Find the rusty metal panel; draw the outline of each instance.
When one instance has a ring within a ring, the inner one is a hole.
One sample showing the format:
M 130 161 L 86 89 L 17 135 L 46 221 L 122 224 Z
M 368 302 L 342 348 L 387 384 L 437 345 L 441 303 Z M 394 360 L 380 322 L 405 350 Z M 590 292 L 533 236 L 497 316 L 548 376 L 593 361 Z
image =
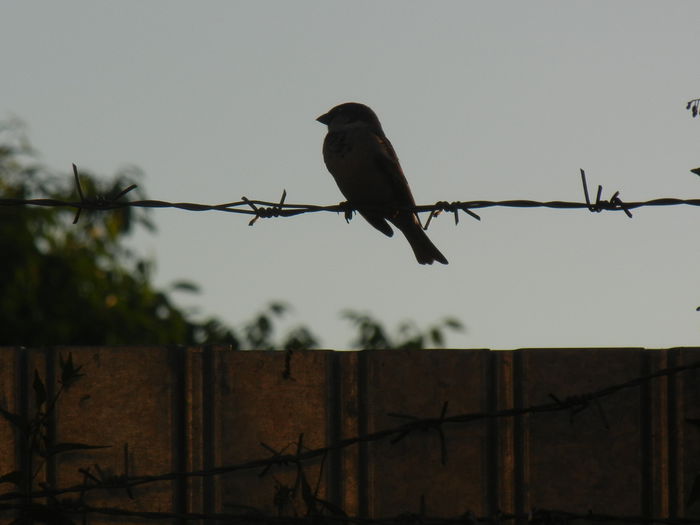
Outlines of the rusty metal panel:
M 184 430 L 185 434 L 182 453 L 184 470 L 189 472 L 202 471 L 211 467 L 211 457 L 206 454 L 205 440 L 210 440 L 209 432 L 207 427 L 211 426 L 207 418 L 211 413 L 210 409 L 205 402 L 205 393 L 209 391 L 210 385 L 205 388 L 205 382 L 208 378 L 207 369 L 208 360 L 206 356 L 211 354 L 212 348 L 205 349 L 197 347 L 188 349 L 185 356 L 184 383 Z M 207 510 L 204 492 L 211 493 L 211 482 L 202 476 L 192 476 L 185 480 L 186 501 L 184 506 L 187 511 L 203 513 Z
M 430 515 L 451 516 L 462 514 L 468 509 L 477 514 L 487 514 L 493 483 L 494 436 L 488 422 L 481 421 L 466 425 L 450 425 L 443 429 L 445 458 L 440 434 L 435 428 L 409 434 L 399 441 L 385 440 L 368 443 L 364 462 L 367 473 L 365 490 L 367 502 L 363 511 L 372 516 L 393 516 L 404 513 L 424 511 Z M 359 359 L 364 360 L 361 383 L 364 394 L 364 405 L 367 433 L 397 426 L 414 418 L 438 418 L 447 401 L 447 415 L 490 410 L 490 354 L 487 350 L 408 351 L 391 350 L 364 352 Z
M 366 419 L 363 415 L 365 408 L 361 403 L 360 392 L 360 371 L 359 362 L 361 353 L 356 352 L 339 352 L 334 355 L 336 361 L 334 378 L 337 386 L 335 402 L 330 404 L 331 410 L 337 412 L 338 428 L 330 440 L 331 443 L 344 439 L 351 439 L 366 433 Z M 337 473 L 334 478 L 335 484 L 330 482 L 329 498 L 349 515 L 360 515 L 360 502 L 365 496 L 360 493 L 367 488 L 360 484 L 360 480 L 365 478 L 360 474 L 366 471 L 360 464 L 360 446 L 356 445 L 346 447 L 339 451 L 337 467 Z
M 62 487 L 78 485 L 85 480 L 79 469 L 87 469 L 98 478 L 123 475 L 136 476 L 159 474 L 181 470 L 175 455 L 180 449 L 177 435 L 179 427 L 177 413 L 185 407 L 176 406 L 179 400 L 178 367 L 182 349 L 161 347 L 132 347 L 128 348 L 90 348 L 50 349 L 43 352 L 46 374 L 51 381 L 46 382 L 55 393 L 60 386 L 56 383 L 58 354 L 72 352 L 74 361 L 83 367 L 84 378 L 62 394 L 55 423 L 56 443 L 83 443 L 95 445 L 109 445 L 111 448 L 56 455 L 54 475 L 56 485 Z M 103 490 L 89 494 L 91 505 L 136 510 L 176 511 L 177 507 L 176 499 L 182 494 L 176 481 L 161 481 L 132 488 L 133 499 L 123 490 Z M 91 523 L 111 523 L 116 518 L 101 517 L 99 522 L 91 518 Z M 133 518 L 130 522 L 140 522 Z
M 19 348 L 0 348 L 0 408 L 14 414 L 20 414 L 23 410 L 21 400 L 22 388 L 20 373 L 20 361 L 23 350 Z M 0 415 L 0 476 L 20 469 L 17 431 Z
M 669 379 L 670 388 L 669 419 L 670 436 L 669 481 L 669 515 L 673 517 L 684 517 L 700 520 L 700 370 L 696 368 Z M 700 351 L 683 348 L 670 350 L 671 366 L 688 366 L 700 360 Z
M 494 511 L 509 514 L 516 514 L 522 505 L 522 491 L 518 490 L 522 483 L 523 468 L 522 453 L 522 417 L 503 417 L 492 421 L 492 437 L 495 441 L 494 447 L 496 458 L 492 465 L 493 472 L 491 476 L 495 479 L 490 507 L 491 515 Z M 519 354 L 515 352 L 490 352 L 493 402 L 489 405 L 497 412 L 518 409 L 522 400 L 518 388 L 520 384 L 521 372 Z
M 45 382 L 49 399 L 59 392 L 60 357 L 70 353 L 85 375 L 60 397 L 50 428 L 55 443 L 105 444 L 112 448 L 59 454 L 40 468 L 39 478 L 61 487 L 78 485 L 86 479 L 77 469 L 88 469 L 94 476 L 156 475 L 189 471 L 197 474 L 136 486 L 131 500 L 124 489 L 103 489 L 89 493 L 90 504 L 139 511 L 305 515 L 308 509 L 299 486 L 305 482 L 318 498 L 355 516 L 389 517 L 409 513 L 451 518 L 470 511 L 479 516 L 506 514 L 526 515 L 533 507 L 629 516 L 700 517 L 700 501 L 689 501 L 694 483 L 700 500 L 700 374 L 693 364 L 700 360 L 699 349 L 532 349 L 513 351 L 464 350 L 333 352 L 233 352 L 226 348 L 84 348 L 0 349 L 0 407 L 32 416 L 35 396 L 32 384 L 35 369 Z M 17 436 L 7 422 L 0 419 L 0 476 L 18 468 Z M 297 463 L 292 456 L 344 441 L 353 442 Z M 145 523 L 147 519 L 93 515 L 90 523 Z M 285 464 L 265 468 L 264 461 L 277 455 L 290 455 Z M 612 385 L 623 385 L 602 397 L 588 396 Z M 458 414 L 470 414 L 470 422 L 449 420 Z M 682 373 L 664 372 L 669 367 L 685 367 Z M 412 423 L 408 433 L 390 431 Z M 658 372 L 658 377 L 635 380 Z
M 585 513 L 590 509 L 597 509 L 608 514 L 641 515 L 641 503 L 651 495 L 643 477 L 644 464 L 654 460 L 649 441 L 650 425 L 646 406 L 639 406 L 645 398 L 640 386 L 616 393 L 611 399 L 593 401 L 578 412 L 570 410 L 526 415 L 524 423 L 524 482 L 520 488 L 523 492 L 523 511 L 532 507 L 552 509 L 566 508 L 567 511 Z M 523 406 L 530 406 L 587 393 L 643 375 L 647 370 L 645 351 L 630 349 L 601 349 L 569 350 L 521 350 L 522 362 Z
M 328 442 L 328 411 L 329 371 L 333 354 L 325 351 L 288 353 L 282 352 L 216 352 L 213 357 L 213 385 L 212 400 L 214 429 L 211 442 L 205 443 L 205 447 L 213 447 L 213 460 L 216 465 L 231 465 L 278 454 L 291 454 L 325 446 Z M 320 457 L 303 465 L 299 471 L 294 464 L 281 467 L 245 469 L 220 476 L 216 484 L 215 507 L 218 512 L 243 511 L 251 507 L 273 515 L 304 514 L 299 497 L 291 500 L 289 490 L 302 481 L 298 476 L 302 476 L 313 489 L 321 482 L 320 498 L 327 498 L 321 464 L 324 458 Z

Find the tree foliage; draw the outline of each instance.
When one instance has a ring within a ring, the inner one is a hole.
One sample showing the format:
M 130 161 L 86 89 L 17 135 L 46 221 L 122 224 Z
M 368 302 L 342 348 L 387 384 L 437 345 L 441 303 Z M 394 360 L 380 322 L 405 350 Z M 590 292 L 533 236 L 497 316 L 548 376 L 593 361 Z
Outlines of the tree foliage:
M 167 293 L 152 286 L 152 263 L 134 254 L 125 247 L 124 238 L 138 226 L 154 229 L 145 210 L 125 208 L 106 213 L 82 211 L 78 224 L 72 224 L 75 213 L 65 209 L 25 206 L 0 207 L 0 268 L 0 314 L 2 318 L 1 343 L 19 345 L 74 344 L 104 345 L 125 343 L 142 344 L 190 343 L 211 341 L 235 343 L 235 335 L 216 322 L 194 323 L 173 304 Z M 0 195 L 4 198 L 77 198 L 70 176 L 54 174 L 35 162 L 31 147 L 16 126 L 4 126 L 0 149 Z M 85 194 L 111 197 L 139 178 L 137 170 L 124 170 L 105 182 L 88 173 L 81 174 L 80 182 Z
M 296 326 L 282 334 L 278 333 L 279 323 L 291 308 L 284 303 L 274 301 L 236 330 L 215 318 L 195 320 L 192 315 L 174 304 L 171 295 L 174 290 L 196 292 L 196 284 L 181 280 L 163 291 L 153 285 L 153 262 L 130 251 L 124 241 L 138 227 L 154 230 L 146 209 L 127 207 L 107 212 L 82 211 L 77 224 L 73 224 L 75 211 L 60 208 L 29 206 L 0 206 L 0 345 L 37 346 L 42 345 L 187 344 L 229 344 L 232 348 L 281 349 L 292 350 L 319 347 L 318 339 L 307 326 Z M 56 174 L 36 162 L 35 154 L 17 122 L 0 125 L 0 199 L 52 198 L 78 201 L 73 179 L 67 174 Z M 460 329 L 461 325 L 454 319 L 446 319 L 422 332 L 414 323 L 404 323 L 392 337 L 379 321 L 364 313 L 348 311 L 343 314 L 358 331 L 351 345 L 357 348 L 418 348 L 444 345 L 444 330 Z M 80 174 L 80 184 L 85 195 L 112 198 L 143 177 L 137 169 L 119 171 L 108 180 L 86 172 Z M 146 197 L 138 188 L 128 196 L 141 199 Z

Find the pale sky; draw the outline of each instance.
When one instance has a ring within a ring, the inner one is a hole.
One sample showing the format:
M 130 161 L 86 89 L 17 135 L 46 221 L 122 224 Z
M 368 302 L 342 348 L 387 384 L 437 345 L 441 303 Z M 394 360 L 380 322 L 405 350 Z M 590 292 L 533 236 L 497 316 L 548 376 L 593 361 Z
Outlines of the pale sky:
M 150 198 L 214 204 L 248 198 L 276 200 L 286 188 L 288 203 L 335 204 L 344 200 L 320 157 L 325 128 L 314 119 L 338 103 L 357 100 L 374 108 L 393 143 L 418 204 L 431 204 L 439 200 L 582 200 L 579 168 L 586 169 L 591 189 L 602 183 L 605 199 L 618 189 L 627 201 L 664 197 L 700 198 L 700 179 L 688 171 L 700 165 L 700 119 L 692 119 L 684 104 L 700 95 L 700 3 L 695 1 L 328 2 L 41 1 L 0 1 L 0 44 L 3 54 L 0 118 L 20 117 L 46 166 L 69 173 L 71 163 L 106 176 L 129 164 L 144 169 L 143 187 Z M 631 220 L 621 213 L 498 208 L 479 211 L 481 223 L 462 215 L 458 227 L 448 214 L 435 219 L 427 233 L 451 263 L 420 267 L 401 234 L 387 239 L 358 216 L 347 225 L 341 215 L 327 213 L 261 221 L 249 228 L 247 216 L 154 210 L 157 235 L 139 234 L 131 243 L 141 253 L 157 260 L 157 284 L 166 285 L 183 277 L 201 285 L 202 295 L 179 295 L 179 303 L 238 326 L 271 300 L 285 300 L 295 308 L 289 322 L 309 324 L 327 348 L 346 349 L 353 330 L 339 315 L 345 307 L 369 312 L 392 327 L 409 318 L 424 327 L 449 314 L 461 320 L 468 330 L 448 337 L 450 347 L 481 348 L 629 346 L 662 347 L 700 344 L 699 208 L 638 209 Z

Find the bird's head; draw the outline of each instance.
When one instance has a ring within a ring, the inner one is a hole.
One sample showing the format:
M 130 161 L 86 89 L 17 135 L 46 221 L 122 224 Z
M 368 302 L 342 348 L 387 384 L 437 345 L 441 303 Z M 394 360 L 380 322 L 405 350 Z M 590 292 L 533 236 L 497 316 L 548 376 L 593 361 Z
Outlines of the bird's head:
M 380 134 L 384 134 L 377 116 L 369 107 L 363 104 L 352 102 L 348 102 L 336 106 L 326 113 L 318 117 L 316 120 L 328 126 L 329 131 L 341 130 L 358 127 L 368 127 Z

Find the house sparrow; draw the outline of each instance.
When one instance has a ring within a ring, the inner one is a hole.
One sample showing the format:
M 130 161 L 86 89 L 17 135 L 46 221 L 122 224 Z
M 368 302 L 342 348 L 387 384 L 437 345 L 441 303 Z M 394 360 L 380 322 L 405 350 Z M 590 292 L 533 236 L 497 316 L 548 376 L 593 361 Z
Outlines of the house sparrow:
M 370 108 L 362 104 L 350 102 L 336 106 L 316 120 L 329 127 L 323 145 L 323 156 L 327 168 L 334 178 L 339 188 L 350 204 L 374 227 L 389 237 L 393 236 L 393 231 L 387 220 L 395 226 L 404 234 L 420 264 L 431 264 L 435 261 L 448 265 L 447 260 L 427 237 L 415 213 L 404 208 L 415 207 L 415 202 L 397 156 L 376 115 Z

